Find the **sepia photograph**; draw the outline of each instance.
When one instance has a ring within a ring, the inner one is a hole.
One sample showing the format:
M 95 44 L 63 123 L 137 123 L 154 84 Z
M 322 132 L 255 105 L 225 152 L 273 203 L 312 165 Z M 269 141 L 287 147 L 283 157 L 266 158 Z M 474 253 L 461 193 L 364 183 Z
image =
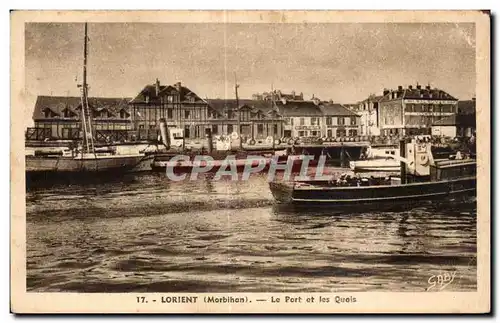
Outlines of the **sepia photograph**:
M 12 239 L 21 242 L 16 265 L 24 268 L 18 277 L 21 295 L 43 295 L 46 301 L 64 295 L 128 295 L 126 303 L 142 311 L 164 311 L 212 312 L 211 305 L 234 312 L 264 309 L 282 312 L 325 306 L 319 312 L 358 311 L 377 305 L 371 299 L 380 292 L 438 300 L 443 292 L 453 309 L 453 295 L 478 294 L 482 285 L 489 289 L 489 112 L 489 13 L 472 11 L 405 18 L 404 13 L 368 18 L 370 13 L 328 13 L 338 19 L 313 19 L 304 12 L 262 12 L 198 12 L 171 13 L 164 19 L 131 12 L 122 17 L 72 12 L 23 17 L 12 25 L 12 43 L 17 42 L 18 78 L 13 77 L 12 124 L 20 145 L 13 143 L 12 186 L 16 186 L 18 209 L 13 208 Z M 475 307 L 489 312 L 488 290 L 482 290 L 483 302 Z M 479 40 L 479 27 L 487 31 Z M 481 261 L 486 274 L 479 276 Z

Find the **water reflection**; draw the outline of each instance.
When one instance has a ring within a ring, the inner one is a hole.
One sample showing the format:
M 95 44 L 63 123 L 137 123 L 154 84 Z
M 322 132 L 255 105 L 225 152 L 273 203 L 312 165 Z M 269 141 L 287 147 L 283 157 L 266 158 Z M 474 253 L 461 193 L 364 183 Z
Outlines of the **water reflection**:
M 447 208 L 428 205 L 413 209 L 370 212 L 347 210 L 336 212 L 329 209 L 306 209 L 274 204 L 266 179 L 258 177 L 242 182 L 227 180 L 215 181 L 210 177 L 204 177 L 195 182 L 171 182 L 162 174 L 137 174 L 117 181 L 69 185 L 62 183 L 43 188 L 31 188 L 27 194 L 27 216 L 28 290 L 43 291 L 127 292 L 151 291 L 161 292 L 328 291 L 369 291 L 373 290 L 414 291 L 425 290 L 429 273 L 441 270 L 457 270 L 461 276 L 459 284 L 449 286 L 449 290 L 474 290 L 476 286 L 476 211 L 474 202 Z

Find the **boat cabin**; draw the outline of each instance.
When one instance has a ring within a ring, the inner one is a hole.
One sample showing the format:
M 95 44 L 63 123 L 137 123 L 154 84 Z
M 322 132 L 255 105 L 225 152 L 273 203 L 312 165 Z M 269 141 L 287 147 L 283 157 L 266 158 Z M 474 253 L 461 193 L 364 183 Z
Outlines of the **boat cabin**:
M 442 160 L 436 161 L 434 165 L 430 165 L 430 177 L 431 181 L 437 181 L 454 179 L 472 176 L 476 176 L 476 161 L 473 159 L 465 159 L 463 160 Z

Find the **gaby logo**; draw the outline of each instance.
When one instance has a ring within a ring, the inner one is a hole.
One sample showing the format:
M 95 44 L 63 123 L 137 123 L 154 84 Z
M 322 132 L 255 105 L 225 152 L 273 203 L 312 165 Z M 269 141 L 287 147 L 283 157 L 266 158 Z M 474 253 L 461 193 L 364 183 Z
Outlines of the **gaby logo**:
M 275 156 L 267 158 L 260 156 L 249 156 L 237 159 L 235 155 L 228 155 L 224 160 L 214 160 L 213 157 L 206 155 L 198 155 L 193 158 L 186 155 L 176 155 L 165 163 L 167 176 L 171 181 L 197 180 L 199 174 L 211 172 L 215 172 L 214 180 L 219 180 L 224 177 L 228 177 L 232 180 L 236 181 L 241 180 L 245 181 L 249 179 L 251 174 L 261 173 L 267 171 L 267 181 L 273 181 L 278 172 L 283 172 L 283 180 L 289 180 L 293 172 L 299 171 L 299 176 L 294 178 L 297 180 L 310 180 L 312 178 L 307 175 L 311 162 L 315 159 L 312 155 L 289 156 L 284 160 L 280 160 L 279 156 Z M 321 155 L 315 167 L 316 170 L 313 179 L 328 179 L 324 174 L 326 156 Z

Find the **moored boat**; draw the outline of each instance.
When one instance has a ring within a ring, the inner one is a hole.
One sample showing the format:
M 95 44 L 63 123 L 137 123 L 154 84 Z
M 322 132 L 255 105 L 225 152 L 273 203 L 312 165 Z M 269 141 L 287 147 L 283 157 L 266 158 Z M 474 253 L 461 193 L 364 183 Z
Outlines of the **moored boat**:
M 476 190 L 476 163 L 475 159 L 451 160 L 434 160 L 431 153 L 430 145 L 413 140 L 409 142 L 405 142 L 404 153 L 400 158 L 401 165 L 400 176 L 378 178 L 346 175 L 344 178 L 316 181 L 273 182 L 269 183 L 272 194 L 278 202 L 299 205 L 315 206 L 368 208 L 377 209 L 384 205 L 393 206 L 399 204 L 410 206 L 424 201 L 445 200 L 455 199 L 470 196 L 475 196 Z
M 87 66 L 87 44 L 88 40 L 87 31 L 87 25 L 85 22 L 84 50 L 83 63 L 83 83 L 79 86 L 81 90 L 81 122 L 83 134 L 83 141 L 78 148 L 69 148 L 55 149 L 51 151 L 35 151 L 31 154 L 25 156 L 25 168 L 27 176 L 36 175 L 48 175 L 101 173 L 105 172 L 109 173 L 126 172 L 140 164 L 146 157 L 144 153 L 126 154 L 118 154 L 113 150 L 100 150 L 94 146 L 94 130 L 92 124 L 92 113 L 88 101 Z

